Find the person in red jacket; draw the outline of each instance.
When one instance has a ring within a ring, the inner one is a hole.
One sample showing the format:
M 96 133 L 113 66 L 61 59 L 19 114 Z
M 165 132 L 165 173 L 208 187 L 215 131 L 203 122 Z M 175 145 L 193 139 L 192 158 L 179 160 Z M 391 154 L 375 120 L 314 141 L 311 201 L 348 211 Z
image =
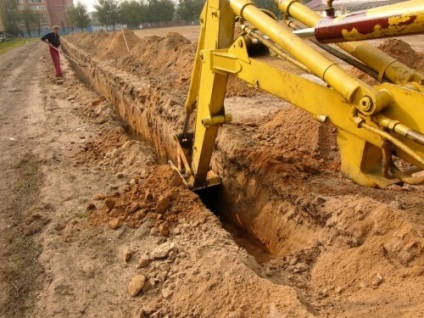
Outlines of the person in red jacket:
M 55 70 L 55 74 L 57 78 L 62 78 L 63 76 L 60 65 L 60 52 L 61 46 L 60 37 L 58 33 L 59 31 L 59 26 L 55 25 L 52 29 L 54 31 L 44 35 L 41 39 L 42 41 L 47 43 L 49 46 L 50 55 L 51 55 L 53 63 Z

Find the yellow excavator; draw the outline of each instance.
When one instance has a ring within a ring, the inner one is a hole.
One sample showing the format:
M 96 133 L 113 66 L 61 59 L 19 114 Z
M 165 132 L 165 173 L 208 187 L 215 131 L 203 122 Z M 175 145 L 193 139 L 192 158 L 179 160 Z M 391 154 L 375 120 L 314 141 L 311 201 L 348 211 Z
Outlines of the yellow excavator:
M 228 77 L 235 76 L 252 86 L 263 90 L 305 110 L 320 122 L 329 121 L 338 128 L 337 138 L 341 159 L 341 171 L 346 177 L 363 186 L 383 188 L 394 183 L 420 184 L 424 182 L 424 177 L 420 172 L 424 167 L 424 76 L 362 40 L 421 33 L 424 33 L 424 0 L 415 0 L 335 17 L 332 1 L 328 1 L 327 16 L 323 17 L 296 0 L 275 0 L 278 7 L 285 17 L 280 22 L 273 13 L 258 8 L 248 0 L 207 0 L 200 17 L 201 29 L 188 96 L 185 105 L 187 114 L 182 133 L 175 136 L 179 161 L 173 166 L 192 190 L 201 189 L 220 184 L 220 178 L 210 168 L 210 162 L 219 126 L 231 121 L 231 115 L 225 112 L 224 102 Z M 377 80 L 379 84 L 372 86 L 347 74 L 339 64 L 322 53 L 322 49 L 360 69 Z M 276 66 L 267 57 L 256 52 L 266 52 L 290 62 L 303 73 L 309 73 L 319 78 L 320 82 Z M 400 158 L 411 167 L 407 170 L 398 168 L 396 164 L 399 160 L 394 158 Z M 190 116 L 195 113 L 194 133 L 189 129 Z M 234 35 L 236 22 L 242 31 L 236 39 Z

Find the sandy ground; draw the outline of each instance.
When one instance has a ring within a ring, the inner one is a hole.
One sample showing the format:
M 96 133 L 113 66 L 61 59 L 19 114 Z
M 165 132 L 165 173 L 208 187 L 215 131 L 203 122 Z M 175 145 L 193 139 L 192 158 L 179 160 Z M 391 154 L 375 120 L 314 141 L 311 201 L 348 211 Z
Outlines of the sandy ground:
M 198 40 L 199 32 L 199 25 L 193 25 L 189 26 L 168 27 L 153 29 L 143 29 L 134 31 L 134 32 L 138 37 L 143 38 L 151 36 L 159 36 L 163 37 L 167 35 L 172 32 L 177 32 L 189 40 L 193 42 Z
M 76 77 L 68 61 L 63 60 L 66 81 L 54 81 L 50 58 L 43 43 L 30 43 L 23 47 L 2 55 L 0 61 L 0 129 L 1 165 L 4 177 L 0 180 L 1 210 L 0 317 L 376 317 L 423 317 L 424 247 L 423 190 L 418 187 L 395 187 L 386 191 L 365 189 L 341 178 L 338 169 L 337 148 L 332 144 L 334 135 L 331 126 L 323 128 L 289 105 L 233 83 L 227 105 L 235 117 L 234 123 L 223 129 L 218 139 L 222 175 L 228 183 L 241 184 L 257 205 L 263 204 L 261 215 L 254 222 L 260 242 L 227 222 L 221 223 L 219 218 L 204 206 L 198 197 L 186 189 L 167 165 L 160 165 L 154 149 L 140 141 L 117 114 L 113 102 L 84 85 Z M 159 56 L 168 45 L 179 56 L 166 57 L 181 64 L 175 79 L 169 69 L 159 70 L 164 61 L 145 63 L 141 51 L 134 50 L 128 56 L 112 47 L 124 48 L 121 42 L 107 41 L 104 57 L 92 55 L 127 80 L 143 77 L 158 92 L 155 100 L 164 114 L 179 123 L 179 117 L 165 108 L 182 104 L 190 70 L 188 54 L 194 52 L 190 42 L 197 38 L 197 26 L 178 28 L 189 41 L 173 36 L 149 39 L 151 35 L 165 36 L 176 28 L 136 31 L 145 41 L 138 49 L 145 47 Z M 163 102 L 171 91 L 175 102 L 170 106 Z M 226 171 L 230 166 L 223 159 L 236 163 L 238 170 Z M 129 42 L 137 49 L 138 40 L 129 36 Z M 309 133 L 298 131 L 299 126 L 310 127 Z M 239 209 L 245 211 L 244 203 L 239 201 Z

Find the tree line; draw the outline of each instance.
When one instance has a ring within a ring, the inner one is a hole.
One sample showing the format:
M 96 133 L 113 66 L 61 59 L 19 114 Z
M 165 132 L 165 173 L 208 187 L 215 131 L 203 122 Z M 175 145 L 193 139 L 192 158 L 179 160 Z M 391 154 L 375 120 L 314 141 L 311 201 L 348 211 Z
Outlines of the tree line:
M 177 3 L 171 0 L 126 0 L 122 1 L 114 0 L 98 0 L 95 6 L 96 11 L 94 17 L 100 25 L 113 27 L 118 24 L 122 24 L 126 25 L 130 28 L 137 28 L 141 25 L 152 26 L 157 26 L 168 23 L 174 20 L 188 22 L 197 21 L 205 1 L 206 0 L 181 0 Z M 35 31 L 41 32 L 43 18 L 41 12 L 33 9 L 29 6 L 20 6 L 19 0 L 0 0 L 0 16 L 5 28 L 5 32 L 15 35 L 22 34 L 23 30 L 29 35 Z M 78 29 L 83 30 L 87 29 L 91 23 L 86 6 L 79 2 L 77 4 L 69 6 L 65 8 L 65 18 L 61 26 L 73 30 Z
M 190 23 L 198 20 L 206 0 L 178 0 L 178 4 L 171 0 L 144 0 L 140 1 L 130 0 L 125 0 L 121 2 L 117 0 L 98 0 L 98 4 L 94 6 L 97 12 L 97 18 L 101 25 L 112 26 L 116 24 L 125 24 L 130 28 L 136 28 L 142 25 L 153 26 L 166 25 L 169 21 L 185 22 Z M 267 9 L 275 13 L 277 17 L 283 16 L 276 6 L 273 0 L 252 0 L 258 7 Z
M 120 2 L 117 0 L 97 0 L 98 3 L 94 6 L 97 12 L 96 17 L 99 23 L 105 26 L 113 26 L 117 24 L 124 24 L 131 28 L 136 28 L 141 25 L 146 26 L 156 26 L 165 25 L 172 21 L 183 22 L 189 23 L 194 21 L 198 21 L 200 14 L 205 3 L 205 0 L 178 0 L 178 4 L 171 0 L 143 0 L 139 1 L 131 0 L 124 0 Z M 273 0 L 254 0 L 253 2 L 259 7 L 267 9 L 275 13 L 277 16 L 281 16 Z
M 116 0 L 98 0 L 95 6 L 96 12 L 96 18 L 101 25 L 114 27 L 117 24 L 124 24 L 131 28 L 137 28 L 141 25 L 150 26 L 154 26 L 165 25 L 172 21 L 181 21 L 188 22 L 197 21 L 204 4 L 206 0 L 181 0 L 177 3 L 171 0 L 145 0 L 141 1 L 127 0 L 120 2 Z
M 75 5 L 72 5 L 65 8 L 65 21 L 63 21 L 61 27 L 65 27 L 73 31 L 78 30 L 85 30 L 94 22 L 101 25 L 114 28 L 116 24 L 127 25 L 128 28 L 137 28 L 141 26 L 152 27 L 166 25 L 170 22 L 189 23 L 197 21 L 206 0 L 178 0 L 178 4 L 172 0 L 97 0 L 94 16 L 95 21 L 90 21 L 86 5 L 79 2 Z M 40 36 L 42 17 L 40 11 L 32 10 L 29 6 L 19 7 L 19 0 L 0 0 L 0 13 L 6 32 L 16 35 L 21 34 L 24 29 L 29 35 L 36 30 Z M 274 0 L 255 0 L 254 2 L 259 6 L 270 10 L 278 15 L 278 10 L 274 4 Z

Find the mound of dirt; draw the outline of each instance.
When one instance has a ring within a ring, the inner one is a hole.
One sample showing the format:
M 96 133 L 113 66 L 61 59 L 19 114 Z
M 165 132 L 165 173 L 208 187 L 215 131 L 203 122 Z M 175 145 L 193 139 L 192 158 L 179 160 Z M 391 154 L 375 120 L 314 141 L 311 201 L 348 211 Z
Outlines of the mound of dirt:
M 142 273 L 148 280 L 140 298 L 144 310 L 155 304 L 155 311 L 159 310 L 176 314 L 196 313 L 196 317 L 243 317 L 243 312 L 249 312 L 249 317 L 263 317 L 272 311 L 278 318 L 284 310 L 298 317 L 313 317 L 309 312 L 314 309 L 305 308 L 298 296 L 291 287 L 275 284 L 267 278 L 262 278 L 262 268 L 243 250 L 234 245 L 230 235 L 222 230 L 215 216 L 205 208 L 199 198 L 182 184 L 180 177 L 166 165 L 153 167 L 146 179 L 131 179 L 126 189 L 107 196 L 100 194 L 95 197 L 94 209 L 90 211 L 89 221 L 96 228 L 106 222 L 110 228 L 118 233 L 124 232 L 127 227 L 138 229 L 132 233 L 141 233 L 142 241 L 136 239 L 123 249 L 123 257 L 132 273 Z M 268 294 L 267 299 L 256 299 L 253 307 L 251 304 L 253 295 L 260 295 L 264 293 Z M 139 257 L 138 266 L 135 254 Z M 135 264 L 137 269 L 131 269 Z
M 153 149 L 141 141 L 132 138 L 127 134 L 110 103 L 102 97 L 86 101 L 87 107 L 79 110 L 79 113 L 91 119 L 97 124 L 103 125 L 98 137 L 94 140 L 87 141 L 78 153 L 74 156 L 77 165 L 81 163 L 88 164 L 117 173 L 132 174 L 137 170 L 139 175 L 143 175 L 149 171 L 151 166 L 155 164 L 157 160 Z
M 143 76 L 148 76 L 151 80 L 153 85 L 166 89 L 180 89 L 187 91 L 191 76 L 191 71 L 193 66 L 197 43 L 192 43 L 180 34 L 175 32 L 171 32 L 165 37 L 150 37 L 142 39 L 131 51 L 129 54 L 121 56 L 113 66 Z M 243 82 L 234 77 L 230 77 L 227 89 L 227 96 L 253 96 L 259 93 L 255 90 L 250 88 Z
M 102 59 L 112 59 L 117 58 L 127 53 L 129 48 L 130 50 L 141 40 L 132 31 L 125 29 L 125 30 L 113 33 L 104 32 L 104 31 L 99 32 L 94 35 L 91 33 L 73 33 L 66 36 L 66 39 L 74 43 L 78 43 L 79 46 L 90 52 L 92 56 Z
M 402 40 L 396 39 L 389 39 L 385 41 L 385 42 L 378 46 L 379 49 L 398 60 L 409 67 L 416 69 L 415 68 L 418 61 L 424 57 L 412 49 L 410 45 Z
M 132 228 L 136 228 L 146 222 L 151 222 L 157 229 L 157 233 L 161 232 L 166 237 L 174 225 L 178 224 L 178 219 L 184 217 L 189 213 L 202 209 L 202 204 L 198 196 L 184 186 L 179 175 L 167 165 L 162 165 L 153 167 L 146 180 L 135 178 L 131 179 L 127 187 L 122 191 L 109 195 L 104 198 L 104 203 L 99 209 L 92 213 L 90 217 L 92 224 L 110 223 L 112 225 L 116 223 L 125 224 Z
M 407 66 L 420 72 L 424 72 L 424 54 L 416 52 L 409 44 L 399 39 L 389 39 L 377 47 L 382 51 L 386 53 L 390 56 L 396 59 Z M 351 75 L 358 78 L 367 83 L 371 85 L 376 85 L 378 82 L 371 77 L 366 74 L 355 68 L 352 68 L 347 72 Z
M 338 157 L 336 135 L 337 129 L 333 126 L 327 123 L 323 124 L 315 120 L 306 112 L 301 109 L 288 104 L 286 107 L 264 120 L 264 122 L 259 128 L 260 133 L 256 134 L 256 138 L 273 142 L 275 146 L 283 152 L 289 152 L 298 151 L 305 154 L 312 155 L 329 160 Z
M 113 34 L 110 40 L 110 44 L 105 55 L 106 58 L 117 58 L 121 56 L 133 48 L 140 40 L 132 31 L 126 29 L 121 32 L 116 32 L 118 33 Z
M 115 67 L 125 70 L 137 75 L 152 78 L 153 84 L 164 88 L 169 89 L 179 83 L 185 83 L 185 87 L 189 83 L 196 45 L 177 33 L 170 33 L 167 37 L 163 38 L 154 36 L 142 39 L 129 53 L 120 57 L 114 64 Z
M 101 32 L 98 34 L 87 33 L 77 34 L 73 34 L 66 36 L 67 40 L 83 48 L 93 56 L 102 59 L 116 59 L 111 65 L 132 74 L 142 77 L 148 77 L 150 81 L 151 85 L 166 90 L 180 91 L 184 96 L 189 86 L 197 43 L 192 43 L 187 39 L 178 33 L 172 31 L 165 37 L 153 36 L 140 39 L 131 31 L 125 30 L 125 36 L 131 51 L 127 52 L 122 32 L 111 33 Z M 261 93 L 256 89 L 248 87 L 246 83 L 230 75 L 227 87 L 227 96 L 236 96 L 251 97 Z
M 101 31 L 94 37 L 89 33 L 84 32 L 80 33 L 72 33 L 68 35 L 64 36 L 65 39 L 73 43 L 78 43 L 78 46 L 95 56 L 97 51 L 97 54 L 104 52 L 106 48 L 106 43 L 108 43 L 111 37 L 111 34 L 107 32 Z

